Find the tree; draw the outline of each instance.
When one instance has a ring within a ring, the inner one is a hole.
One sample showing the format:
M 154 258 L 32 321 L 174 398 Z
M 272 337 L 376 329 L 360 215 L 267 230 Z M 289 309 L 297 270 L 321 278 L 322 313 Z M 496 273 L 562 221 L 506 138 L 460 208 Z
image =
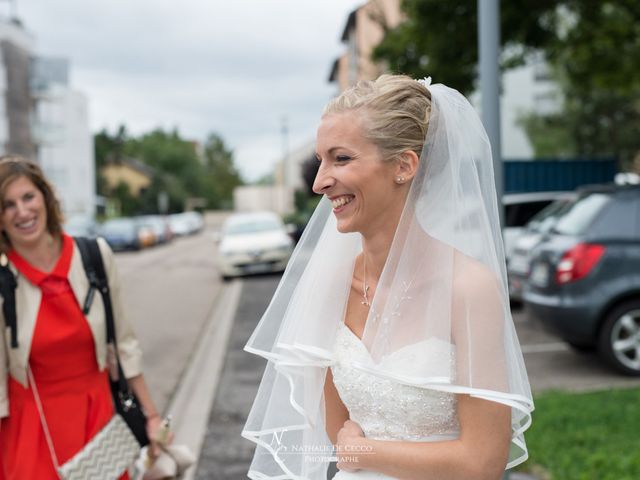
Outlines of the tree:
M 587 95 L 581 96 L 568 89 L 565 93 L 562 108 L 559 112 L 544 115 L 530 112 L 521 116 L 520 121 L 533 146 L 535 155 L 539 157 L 557 156 L 562 157 L 575 157 L 576 155 L 588 157 L 612 156 L 618 158 L 623 168 L 628 168 L 632 160 L 640 149 L 640 136 L 637 132 L 640 128 L 640 98 L 639 94 L 624 95 L 611 90 L 595 88 Z
M 555 71 L 564 96 L 563 110 L 557 115 L 566 124 L 575 145 L 576 153 L 589 156 L 604 155 L 614 155 L 620 160 L 622 167 L 627 166 L 640 149 L 640 79 L 637 74 L 640 68 L 640 2 L 633 0 L 599 1 L 594 0 L 574 0 L 563 2 L 560 12 L 564 21 L 560 23 L 556 38 L 546 53 Z M 547 130 L 540 135 L 546 135 L 551 132 Z
M 131 193 L 127 184 L 121 181 L 112 191 L 110 197 L 118 200 L 120 212 L 122 215 L 129 216 L 138 213 L 139 207 L 139 201 Z
M 94 135 L 94 146 L 96 167 L 95 171 L 96 181 L 96 190 L 99 195 L 108 195 L 108 189 L 105 181 L 101 174 L 101 170 L 107 163 L 109 159 L 113 159 L 122 158 L 124 145 L 127 140 L 126 128 L 122 124 L 112 137 L 105 129 Z
M 374 52 L 374 59 L 386 61 L 391 71 L 410 75 L 419 78 L 431 75 L 439 83 L 445 83 L 467 94 L 473 91 L 476 83 L 478 58 L 477 37 L 477 0 L 404 0 L 401 6 L 407 20 L 392 30 L 387 28 L 384 39 Z M 556 28 L 557 20 L 554 13 L 558 0 L 511 0 L 501 3 L 501 39 L 503 51 L 501 67 L 505 69 L 524 64 L 527 55 L 536 50 L 547 46 Z
M 199 197 L 207 199 L 207 208 L 227 208 L 231 207 L 233 188 L 243 182 L 233 163 L 233 153 L 226 148 L 221 137 L 215 134 L 210 134 L 205 144 L 204 158 L 200 158 L 195 142 L 183 139 L 177 131 L 166 131 L 157 129 L 138 137 L 128 137 L 125 127 L 121 127 L 113 136 L 104 130 L 95 135 L 96 165 L 101 194 L 119 199 L 125 214 L 154 213 L 158 211 L 158 195 L 165 191 L 169 198 L 169 212 L 182 211 L 188 198 Z M 120 186 L 109 192 L 100 178 L 100 169 L 110 159 L 132 159 L 138 160 L 151 167 L 154 172 L 150 186 L 138 197 L 133 197 L 127 189 Z
M 179 177 L 188 189 L 192 191 L 198 191 L 200 187 L 199 180 L 202 170 L 194 143 L 181 138 L 177 131 L 167 132 L 157 129 L 136 139 L 131 139 L 125 146 L 124 150 L 127 156 L 140 159 L 145 163 L 160 172 Z
M 220 208 L 231 208 L 233 200 L 233 190 L 238 186 L 244 184 L 240 174 L 236 168 L 233 161 L 233 152 L 227 148 L 222 138 L 217 133 L 210 133 L 206 140 L 204 147 L 204 155 L 208 191 L 204 195 L 209 201 L 210 205 Z
M 522 64 L 532 52 L 543 52 L 560 87 L 564 105 L 559 112 L 545 115 L 527 113 L 521 120 L 532 141 L 537 153 L 553 150 L 572 155 L 617 155 L 624 163 L 640 150 L 639 120 L 640 100 L 640 22 L 640 2 L 636 0 L 511 0 L 501 3 L 502 54 L 501 66 L 504 70 Z M 375 58 L 386 61 L 393 71 L 409 74 L 417 78 L 432 74 L 436 81 L 449 84 L 467 94 L 474 90 L 477 74 L 477 0 L 404 0 L 402 6 L 408 20 L 385 34 L 384 40 L 375 51 Z

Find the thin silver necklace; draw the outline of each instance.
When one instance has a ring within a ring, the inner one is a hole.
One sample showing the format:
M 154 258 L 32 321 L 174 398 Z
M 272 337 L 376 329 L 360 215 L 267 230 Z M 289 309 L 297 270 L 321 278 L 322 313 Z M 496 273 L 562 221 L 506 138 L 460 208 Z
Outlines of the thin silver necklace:
M 366 282 L 366 253 L 363 252 L 363 288 L 362 295 L 364 300 L 360 302 L 362 303 L 361 304 L 367 307 L 371 306 L 368 296 L 368 292 L 370 287 Z

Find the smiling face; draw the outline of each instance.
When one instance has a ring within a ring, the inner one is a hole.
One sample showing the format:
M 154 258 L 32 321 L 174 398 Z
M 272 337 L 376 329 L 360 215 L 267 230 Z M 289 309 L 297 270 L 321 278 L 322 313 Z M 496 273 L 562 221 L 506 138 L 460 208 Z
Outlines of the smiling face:
M 314 192 L 327 196 L 332 203 L 334 213 L 337 219 L 337 227 L 340 232 L 359 232 L 365 235 L 381 229 L 395 228 L 404 204 L 408 185 L 395 183 L 399 165 L 394 161 L 385 161 L 376 145 L 364 137 L 361 114 L 355 111 L 347 111 L 340 113 L 325 115 L 322 119 L 317 134 L 317 155 L 320 165 L 313 187 Z
M 47 213 L 44 196 L 34 183 L 25 176 L 20 176 L 7 185 L 2 202 L 2 211 L 0 215 L 1 226 L 14 248 L 36 246 L 47 234 Z

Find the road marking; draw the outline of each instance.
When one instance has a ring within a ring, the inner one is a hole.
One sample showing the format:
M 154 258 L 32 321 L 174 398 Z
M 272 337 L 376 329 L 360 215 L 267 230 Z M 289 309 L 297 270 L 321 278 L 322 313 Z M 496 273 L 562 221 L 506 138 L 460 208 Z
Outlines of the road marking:
M 570 350 L 566 343 L 558 342 L 554 343 L 548 343 L 534 344 L 522 345 L 521 347 L 523 354 L 545 353 L 550 352 L 557 352 Z

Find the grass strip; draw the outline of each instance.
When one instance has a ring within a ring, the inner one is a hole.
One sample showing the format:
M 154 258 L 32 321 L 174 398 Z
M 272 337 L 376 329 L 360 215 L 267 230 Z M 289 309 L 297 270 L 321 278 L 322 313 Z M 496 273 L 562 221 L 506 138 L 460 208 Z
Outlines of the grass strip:
M 571 393 L 556 391 L 545 392 L 536 397 L 532 426 L 525 435 L 529 451 L 529 461 L 522 465 L 521 470 L 529 471 L 546 480 L 640 480 L 640 388 L 610 390 L 586 393 Z

